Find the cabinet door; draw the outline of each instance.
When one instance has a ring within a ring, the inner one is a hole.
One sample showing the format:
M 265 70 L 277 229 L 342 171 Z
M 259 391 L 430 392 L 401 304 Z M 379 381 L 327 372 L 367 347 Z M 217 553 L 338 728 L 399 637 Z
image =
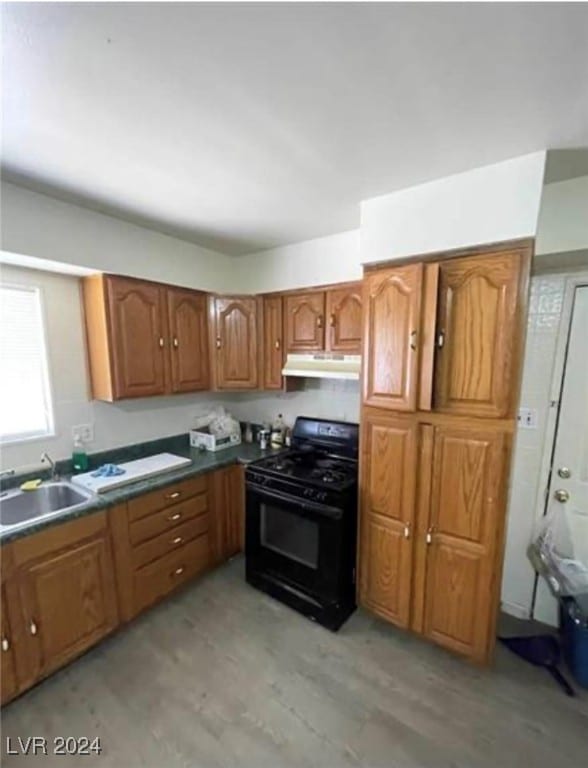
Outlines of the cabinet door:
M 360 599 L 363 604 L 384 618 L 400 626 L 408 626 L 410 614 L 412 556 L 412 540 L 415 504 L 417 425 L 413 419 L 365 409 L 362 416 L 361 471 L 362 483 L 360 557 Z
M 479 661 L 485 661 L 491 651 L 495 632 L 496 594 L 500 587 L 500 560 L 502 553 L 499 549 L 505 512 L 503 468 L 505 437 L 501 432 L 442 426 L 434 429 L 429 528 L 426 567 L 424 610 L 424 634 L 439 644 Z
M 329 290 L 326 294 L 326 312 L 328 320 L 327 347 L 329 351 L 351 354 L 359 354 L 361 350 L 362 320 L 362 304 L 361 283 L 344 288 Z
M 114 383 L 113 392 L 115 398 L 128 398 L 164 394 L 166 390 L 165 359 L 165 346 L 167 342 L 167 331 L 165 313 L 165 289 L 160 285 L 135 280 L 108 276 L 106 280 L 107 295 L 111 333 L 111 353 Z
M 208 325 L 207 320 L 207 298 L 205 294 L 175 288 L 167 290 L 167 300 L 171 348 L 170 352 L 171 364 L 171 388 L 173 392 L 187 392 L 209 389 Z
M 288 352 L 297 352 L 301 353 L 324 350 L 325 342 L 324 320 L 325 308 L 325 292 L 310 292 L 302 294 L 289 295 L 285 297 L 286 341 Z
M 242 466 L 232 466 L 215 472 L 212 479 L 212 507 L 211 512 L 213 536 L 212 548 L 214 552 L 214 559 L 216 563 L 223 562 L 244 549 L 245 501 L 244 471 Z
M 512 414 L 514 406 L 515 351 L 517 347 L 519 330 L 516 311 L 520 265 L 520 256 L 515 252 L 493 255 L 462 258 L 439 263 L 439 290 L 437 320 L 437 348 L 435 365 L 434 408 L 439 412 L 488 417 L 505 417 Z
M 35 562 L 25 566 L 19 576 L 19 591 L 28 639 L 34 678 L 39 678 L 58 668 L 93 645 L 117 625 L 117 612 L 112 555 L 106 534 L 76 544 L 58 553 L 52 553 Z
M 254 389 L 258 387 L 257 303 L 256 299 L 249 297 L 215 297 L 216 350 L 216 385 L 218 389 Z
M 1 699 L 2 703 L 12 698 L 18 692 L 18 686 L 15 657 L 14 654 L 14 636 L 9 609 L 7 592 L 4 584 L 1 585 L 1 645 L 0 656 L 1 666 L 0 670 L 1 690 Z
M 370 273 L 364 278 L 363 391 L 363 400 L 365 405 L 403 411 L 415 411 L 418 386 L 418 347 L 420 331 L 421 289 L 423 268 L 422 263 L 395 268 L 380 270 Z
M 281 389 L 283 382 L 282 376 L 283 360 L 283 329 L 282 296 L 268 296 L 263 298 L 264 356 L 264 389 Z

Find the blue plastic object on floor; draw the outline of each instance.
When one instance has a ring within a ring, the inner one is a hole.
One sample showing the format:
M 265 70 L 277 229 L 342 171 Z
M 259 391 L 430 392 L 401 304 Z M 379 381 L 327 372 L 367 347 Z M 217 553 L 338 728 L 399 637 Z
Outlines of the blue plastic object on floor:
M 575 680 L 580 686 L 588 688 L 588 595 L 577 595 L 579 596 L 562 598 L 560 602 L 560 621 L 562 645 L 565 660 Z
M 111 477 L 120 475 L 124 474 L 126 470 L 114 464 L 104 464 L 95 471 L 91 473 L 91 477 Z

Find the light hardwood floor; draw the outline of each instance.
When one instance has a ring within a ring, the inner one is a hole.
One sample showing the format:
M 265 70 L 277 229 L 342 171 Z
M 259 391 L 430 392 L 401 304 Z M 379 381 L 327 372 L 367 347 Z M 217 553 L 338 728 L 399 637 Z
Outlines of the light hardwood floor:
M 3 766 L 94 766 L 102 768 L 156 768 L 236 766 L 243 768 L 382 766 L 394 768 L 541 768 L 586 766 L 588 747 L 588 696 L 565 698 L 545 672 L 528 666 L 499 647 L 495 669 L 481 670 L 359 611 L 334 635 L 244 584 L 242 559 L 237 559 L 152 611 L 10 705 L 3 712 Z M 103 755 L 82 758 L 5 756 L 6 737 L 101 736 Z

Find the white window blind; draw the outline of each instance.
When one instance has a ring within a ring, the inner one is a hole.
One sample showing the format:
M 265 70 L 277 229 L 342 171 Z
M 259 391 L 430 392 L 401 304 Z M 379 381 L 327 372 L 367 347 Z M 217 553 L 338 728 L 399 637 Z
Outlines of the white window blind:
M 35 438 L 53 433 L 53 417 L 49 387 L 47 355 L 39 289 L 33 287 L 4 285 L 0 286 L 0 442 L 10 442 Z

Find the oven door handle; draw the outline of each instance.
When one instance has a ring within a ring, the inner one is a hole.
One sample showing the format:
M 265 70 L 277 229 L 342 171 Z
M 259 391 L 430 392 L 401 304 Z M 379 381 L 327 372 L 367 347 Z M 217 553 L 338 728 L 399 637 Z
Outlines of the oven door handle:
M 272 499 L 285 502 L 298 507 L 305 511 L 313 512 L 320 516 L 327 517 L 334 520 L 339 519 L 343 516 L 343 510 L 338 508 L 313 502 L 295 497 L 273 490 L 269 490 L 250 485 L 248 490 L 268 499 Z

